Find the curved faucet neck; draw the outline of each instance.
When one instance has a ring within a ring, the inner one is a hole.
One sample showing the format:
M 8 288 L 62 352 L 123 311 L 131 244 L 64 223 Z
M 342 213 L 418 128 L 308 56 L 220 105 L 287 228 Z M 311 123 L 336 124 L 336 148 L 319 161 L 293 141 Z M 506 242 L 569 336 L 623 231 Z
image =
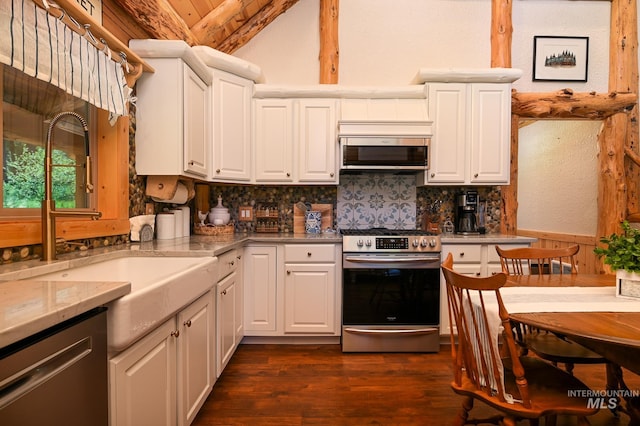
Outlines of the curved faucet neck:
M 44 199 L 48 200 L 52 199 L 52 160 L 53 138 L 53 131 L 58 121 L 67 116 L 72 116 L 79 120 L 83 128 L 84 136 L 85 156 L 89 158 L 89 141 L 90 143 L 87 121 L 79 114 L 72 111 L 65 111 L 57 114 L 51 121 L 48 128 L 45 149 L 45 174 L 44 172 L 45 188 Z

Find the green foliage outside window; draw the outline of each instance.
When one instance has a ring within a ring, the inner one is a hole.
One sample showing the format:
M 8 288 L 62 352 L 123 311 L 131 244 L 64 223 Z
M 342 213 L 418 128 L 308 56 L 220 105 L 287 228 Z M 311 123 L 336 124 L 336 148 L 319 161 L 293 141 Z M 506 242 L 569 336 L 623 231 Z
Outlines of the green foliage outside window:
M 40 208 L 44 195 L 44 159 L 45 151 L 43 147 L 26 144 L 18 141 L 10 141 L 4 140 L 4 150 L 3 155 L 4 159 L 3 208 Z M 52 196 L 56 203 L 56 208 L 76 208 L 75 194 L 76 190 L 76 172 L 75 161 L 62 151 L 54 149 L 52 153 L 52 161 L 54 165 L 52 172 L 53 191 Z

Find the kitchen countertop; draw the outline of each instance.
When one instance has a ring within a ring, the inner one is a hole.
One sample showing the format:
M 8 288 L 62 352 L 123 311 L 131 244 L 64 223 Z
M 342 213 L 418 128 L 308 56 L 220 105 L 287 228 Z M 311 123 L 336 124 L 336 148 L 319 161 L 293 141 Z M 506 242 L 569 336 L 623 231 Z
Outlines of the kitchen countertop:
M 104 305 L 130 292 L 130 282 L 62 282 L 37 280 L 37 275 L 68 269 L 119 257 L 132 256 L 216 256 L 249 243 L 322 243 L 341 244 L 342 238 L 340 234 L 333 233 L 313 234 L 273 233 L 238 233 L 229 235 L 209 236 L 196 235 L 170 240 L 159 240 L 100 248 L 60 255 L 58 260 L 50 262 L 31 260 L 0 266 L 0 348 L 99 306 Z M 452 235 L 442 235 L 442 244 L 461 243 L 483 243 L 492 244 L 533 242 L 534 238 L 490 234 L 471 236 Z
M 10 281 L 0 283 L 0 348 L 4 347 L 90 310 L 96 307 L 101 306 L 130 292 L 130 282 L 104 282 L 100 281 L 90 282 L 34 281 Z

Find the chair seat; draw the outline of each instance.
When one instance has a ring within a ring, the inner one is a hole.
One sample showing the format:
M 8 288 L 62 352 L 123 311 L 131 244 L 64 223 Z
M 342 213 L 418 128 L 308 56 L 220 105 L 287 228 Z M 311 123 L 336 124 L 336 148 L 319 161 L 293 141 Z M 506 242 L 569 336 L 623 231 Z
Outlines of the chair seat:
M 548 361 L 562 363 L 598 364 L 608 362 L 605 358 L 577 343 L 565 340 L 551 333 L 539 332 L 530 332 L 524 336 L 524 340 L 526 347 L 538 356 Z
M 598 408 L 588 408 L 588 398 L 568 395 L 567 389 L 579 391 L 584 390 L 586 394 L 591 390 L 578 379 L 566 372 L 542 360 L 531 357 L 521 357 L 520 360 L 527 373 L 528 388 L 533 402 L 532 407 L 528 408 L 523 407 L 521 403 L 496 402 L 497 398 L 487 398 L 485 393 L 479 390 L 465 375 L 460 386 L 456 386 L 455 382 L 451 383 L 452 388 L 456 393 L 477 398 L 499 410 L 520 418 L 538 418 L 553 414 L 558 414 L 582 416 L 589 416 L 598 412 Z M 508 360 L 504 360 L 505 380 L 506 389 L 515 399 L 519 400 L 519 393 L 515 383 L 515 378 L 510 369 Z

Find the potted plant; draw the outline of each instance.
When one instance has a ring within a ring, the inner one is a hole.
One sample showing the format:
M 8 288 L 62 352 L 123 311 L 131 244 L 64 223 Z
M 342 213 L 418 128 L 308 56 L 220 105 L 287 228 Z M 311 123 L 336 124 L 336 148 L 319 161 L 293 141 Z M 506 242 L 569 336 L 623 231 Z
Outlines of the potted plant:
M 640 297 L 640 230 L 631 227 L 628 221 L 624 221 L 621 225 L 623 232 L 620 234 L 612 234 L 608 237 L 601 237 L 600 242 L 607 245 L 607 247 L 596 247 L 593 252 L 600 258 L 604 257 L 604 263 L 610 265 L 611 269 L 616 271 L 616 295 L 636 298 Z

